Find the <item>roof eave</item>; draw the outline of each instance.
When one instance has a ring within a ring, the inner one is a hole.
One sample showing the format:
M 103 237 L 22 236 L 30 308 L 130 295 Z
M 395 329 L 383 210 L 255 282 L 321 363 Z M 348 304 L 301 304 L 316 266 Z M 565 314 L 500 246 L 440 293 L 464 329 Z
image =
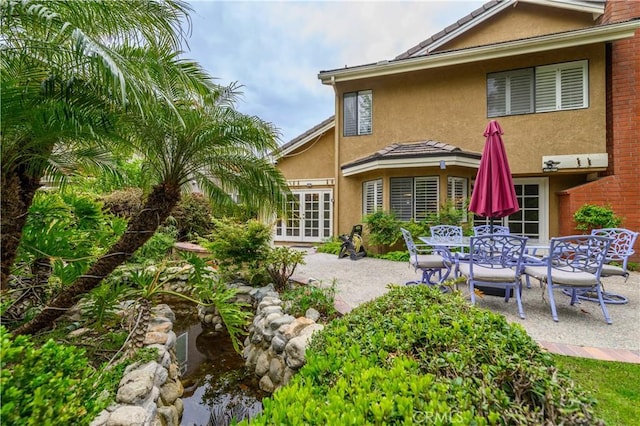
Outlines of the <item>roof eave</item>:
M 427 167 L 440 167 L 440 162 L 444 160 L 447 167 L 452 166 L 457 166 L 474 168 L 478 168 L 480 159 L 470 155 L 462 153 L 450 154 L 433 155 L 425 157 L 398 158 L 392 159 L 376 159 L 342 167 L 342 175 L 346 177 L 382 169 L 406 168 Z
M 618 40 L 633 37 L 635 32 L 640 26 L 640 20 L 637 19 L 620 23 L 586 28 L 565 33 L 553 34 L 531 38 L 440 53 L 435 53 L 430 55 L 341 69 L 319 72 L 318 77 L 323 84 L 327 84 L 389 75 L 422 70 L 462 64 L 547 51 Z
M 301 147 L 313 140 L 321 136 L 329 130 L 335 126 L 335 120 L 332 120 L 308 135 L 291 145 L 282 150 L 277 151 L 274 155 L 274 158 L 277 159 L 281 158 Z

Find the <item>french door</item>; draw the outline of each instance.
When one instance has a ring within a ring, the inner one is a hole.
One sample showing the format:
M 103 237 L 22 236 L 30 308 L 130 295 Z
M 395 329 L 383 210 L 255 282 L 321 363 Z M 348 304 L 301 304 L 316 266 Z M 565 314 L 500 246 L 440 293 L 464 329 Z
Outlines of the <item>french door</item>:
M 279 241 L 302 242 L 320 242 L 332 236 L 332 190 L 309 190 L 307 191 L 292 191 L 292 195 L 287 204 L 285 217 L 277 220 L 274 240 Z
M 548 224 L 548 178 L 514 178 L 514 186 L 520 209 L 519 211 L 505 218 L 495 220 L 494 223 L 509 227 L 511 233 L 522 236 L 526 236 L 532 239 L 545 240 L 549 239 Z M 486 218 L 474 216 L 474 225 L 488 224 L 489 220 Z

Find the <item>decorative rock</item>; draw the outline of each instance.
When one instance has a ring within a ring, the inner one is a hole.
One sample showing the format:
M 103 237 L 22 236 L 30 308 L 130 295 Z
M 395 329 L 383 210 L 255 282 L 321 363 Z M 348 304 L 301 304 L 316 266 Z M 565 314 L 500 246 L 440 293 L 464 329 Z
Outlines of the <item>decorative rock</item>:
M 156 369 L 154 377 L 154 386 L 159 387 L 166 382 L 169 376 L 169 374 L 168 370 L 161 365 L 160 366 L 160 363 Z
M 174 403 L 176 399 L 182 396 L 184 389 L 181 382 L 179 381 L 171 381 L 164 384 L 160 389 L 160 396 L 162 400 L 166 405 L 170 405 Z
M 278 335 L 277 335 L 272 338 L 271 343 L 271 348 L 273 348 L 274 352 L 279 354 L 283 351 L 287 342 L 282 336 Z
M 281 383 L 284 375 L 285 365 L 281 357 L 275 357 L 271 359 L 269 367 L 269 376 L 271 380 L 274 384 Z
M 314 332 L 323 330 L 324 326 L 321 324 L 312 324 L 304 328 L 299 334 L 299 336 L 304 337 L 311 336 Z
M 272 313 L 278 313 L 282 314 L 283 312 L 283 310 L 281 306 L 273 305 L 275 306 L 267 306 L 261 310 L 261 315 L 268 315 Z
M 180 422 L 178 411 L 175 406 L 167 406 L 165 407 L 158 408 L 158 413 L 159 417 L 163 420 L 162 424 L 169 426 L 179 426 Z
M 176 317 L 175 316 L 175 315 L 169 306 L 165 304 L 160 304 L 152 308 L 152 313 L 155 315 L 166 318 L 173 322 L 175 322 Z
M 290 368 L 297 369 L 304 365 L 306 361 L 305 357 L 305 353 L 307 345 L 308 337 L 298 336 L 300 337 L 295 337 L 289 341 L 285 347 L 285 352 L 287 356 L 286 363 Z
M 131 372 L 123 377 L 120 383 L 120 386 L 117 392 L 116 401 L 121 403 L 130 404 L 136 404 L 144 400 L 153 388 L 153 382 L 154 378 L 153 373 L 143 369 L 139 369 Z
M 296 319 L 292 316 L 290 315 L 286 315 L 278 318 L 270 322 L 269 326 L 270 326 L 271 330 L 276 330 L 280 328 L 283 325 L 292 323 Z
M 153 332 L 150 332 L 146 333 L 145 338 L 143 343 L 146 345 L 157 344 L 162 344 L 164 345 L 167 341 L 168 336 L 167 333 Z
M 304 316 L 314 321 L 318 321 L 319 320 L 321 316 L 320 312 L 313 308 L 308 308 Z
M 122 405 L 112 412 L 107 422 L 107 426 L 143 426 L 147 421 L 147 413 L 144 408 L 137 406 Z
M 267 351 L 263 351 L 258 357 L 256 363 L 255 372 L 258 376 L 262 376 L 266 374 L 269 370 L 270 361 L 269 352 Z
M 167 333 L 167 332 L 172 330 L 173 326 L 173 324 L 169 321 L 163 318 L 161 319 L 165 320 L 154 324 L 150 322 L 148 330 L 150 332 Z
M 284 385 L 288 384 L 292 377 L 295 375 L 296 371 L 288 367 L 285 367 L 285 368 L 282 381 L 282 385 Z
M 110 412 L 106 410 L 102 410 L 98 416 L 91 422 L 89 426 L 102 426 L 106 425 L 111 413 Z
M 179 380 L 180 375 L 180 371 L 177 365 L 173 363 L 172 362 L 169 366 L 168 371 L 168 375 L 171 380 Z
M 181 398 L 179 398 L 174 401 L 174 407 L 176 407 L 176 409 L 180 418 L 182 417 L 184 410 L 184 404 Z
M 165 344 L 165 348 L 166 346 L 168 349 L 172 348 L 175 344 L 177 340 L 177 336 L 176 335 L 173 331 L 168 331 L 170 332 L 166 333 L 167 337 Z
M 265 392 L 271 393 L 275 390 L 275 386 L 267 374 L 260 379 L 259 384 L 260 389 L 264 391 Z
M 290 339 L 294 337 L 298 336 L 302 329 L 314 323 L 314 321 L 308 318 L 304 317 L 300 317 L 290 324 L 289 329 L 285 333 L 285 338 Z

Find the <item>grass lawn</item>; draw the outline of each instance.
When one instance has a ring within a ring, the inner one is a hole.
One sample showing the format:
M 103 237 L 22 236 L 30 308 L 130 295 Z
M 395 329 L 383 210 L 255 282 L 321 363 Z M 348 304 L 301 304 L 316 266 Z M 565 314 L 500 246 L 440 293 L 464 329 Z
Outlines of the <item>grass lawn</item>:
M 621 426 L 636 425 L 640 416 L 640 364 L 605 361 L 583 358 L 554 355 L 555 362 L 559 369 L 565 372 L 584 389 L 589 391 L 598 402 L 596 409 L 597 416 L 604 420 L 608 426 Z

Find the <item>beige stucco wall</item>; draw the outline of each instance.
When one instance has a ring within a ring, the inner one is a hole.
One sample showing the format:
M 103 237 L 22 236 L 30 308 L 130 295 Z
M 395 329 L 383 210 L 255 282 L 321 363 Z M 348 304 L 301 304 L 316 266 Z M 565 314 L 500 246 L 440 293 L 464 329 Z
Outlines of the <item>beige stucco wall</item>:
M 333 130 L 329 130 L 319 137 L 313 140 L 296 150 L 278 159 L 277 167 L 281 170 L 286 179 L 318 179 L 333 178 L 335 174 L 334 169 L 335 159 L 334 138 L 334 134 Z
M 605 46 L 597 45 L 574 49 L 565 49 L 558 53 L 545 53 L 417 72 L 394 76 L 340 84 L 338 88 L 339 99 L 346 92 L 371 89 L 373 93 L 373 135 L 341 137 L 340 165 L 372 153 L 390 144 L 432 139 L 453 145 L 469 151 L 481 152 L 485 141 L 482 134 L 488 122 L 486 102 L 486 77 L 487 73 L 540 65 L 588 59 L 589 63 L 589 107 L 584 109 L 502 117 L 497 118 L 504 131 L 503 138 L 514 175 L 540 172 L 541 159 L 543 155 L 605 152 Z
M 523 3 L 518 3 L 514 6 L 511 6 L 460 36 L 437 49 L 439 51 L 450 50 L 530 37 L 594 26 L 593 16 L 588 13 Z

